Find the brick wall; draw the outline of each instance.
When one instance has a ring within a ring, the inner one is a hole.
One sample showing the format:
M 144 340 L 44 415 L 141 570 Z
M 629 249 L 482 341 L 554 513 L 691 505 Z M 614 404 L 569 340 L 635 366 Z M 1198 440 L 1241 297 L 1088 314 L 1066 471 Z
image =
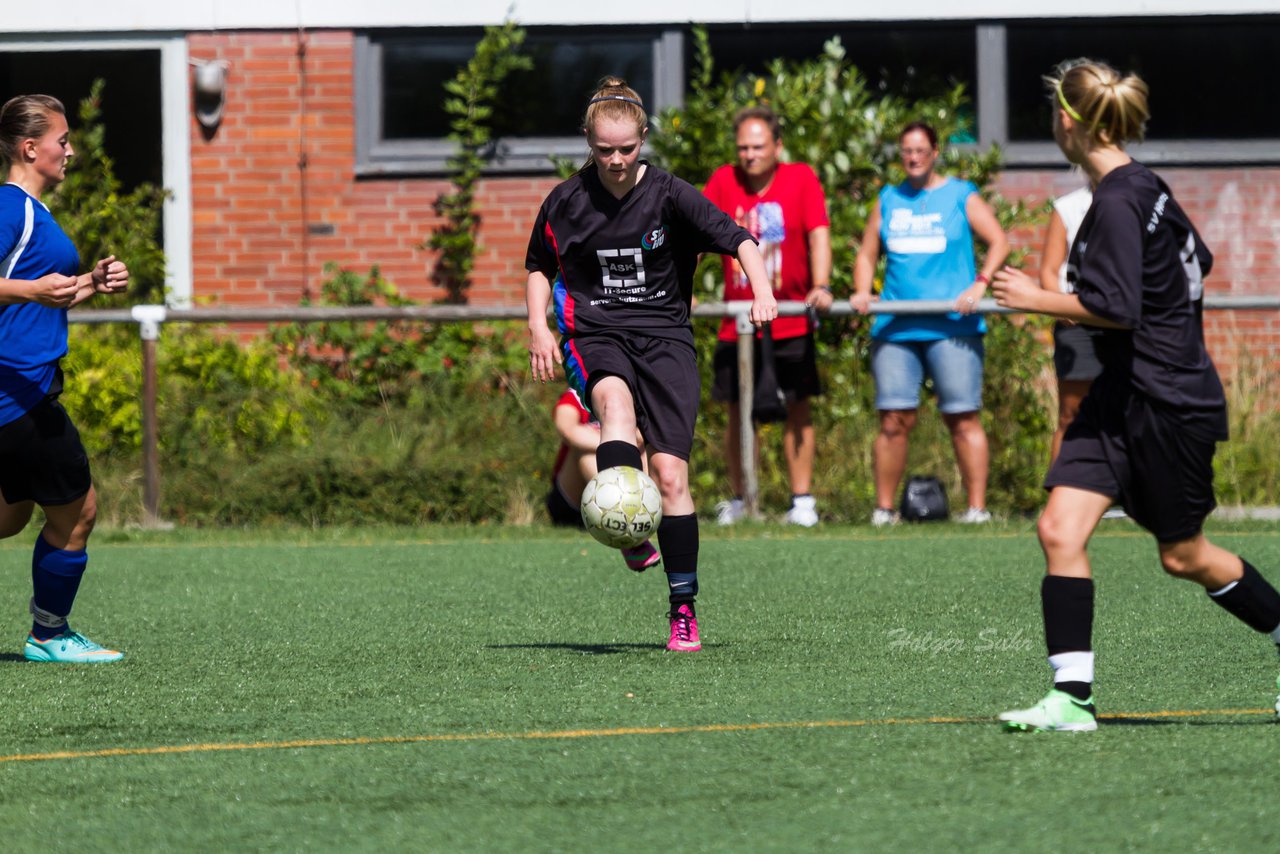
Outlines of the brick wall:
M 223 33 L 190 35 L 189 50 L 193 58 L 229 61 L 227 108 L 217 134 L 207 140 L 193 118 L 192 144 L 195 298 L 199 304 L 244 305 L 295 305 L 308 287 L 315 293 L 327 261 L 362 270 L 374 264 L 410 298 L 428 302 L 444 295 L 431 282 L 432 256 L 418 246 L 438 221 L 431 204 L 449 185 L 440 179 L 354 178 L 353 35 L 349 32 L 308 32 L 301 58 L 297 33 Z M 1208 285 L 1211 294 L 1280 294 L 1280 169 L 1161 170 L 1218 258 Z M 484 181 L 479 192 L 481 254 L 477 260 L 471 297 L 475 304 L 520 304 L 523 300 L 525 246 L 537 206 L 556 181 L 549 177 L 515 177 Z M 1242 345 L 1280 364 L 1280 312 L 1211 312 L 1206 332 L 1213 354 L 1226 373 Z M 1040 201 L 1074 188 L 1080 180 L 1064 170 L 1009 172 L 1000 177 L 999 188 L 1005 195 Z M 1036 230 L 1013 235 L 1017 245 L 1037 248 L 1043 235 Z
M 225 116 L 215 135 L 208 139 L 192 118 L 192 166 L 194 293 L 197 304 L 242 305 L 295 305 L 307 289 L 317 291 L 326 261 L 361 270 L 379 264 L 385 276 L 411 298 L 426 302 L 444 295 L 431 282 L 432 256 L 418 246 L 439 220 L 431 205 L 448 184 L 438 179 L 356 179 L 354 174 L 353 39 L 351 32 L 308 32 L 301 58 L 297 33 L 223 33 L 189 36 L 190 56 L 200 60 L 222 59 L 229 63 Z M 536 207 L 555 180 L 548 178 L 516 178 L 484 183 L 477 198 L 484 220 L 471 300 L 483 304 L 523 302 L 523 252 Z

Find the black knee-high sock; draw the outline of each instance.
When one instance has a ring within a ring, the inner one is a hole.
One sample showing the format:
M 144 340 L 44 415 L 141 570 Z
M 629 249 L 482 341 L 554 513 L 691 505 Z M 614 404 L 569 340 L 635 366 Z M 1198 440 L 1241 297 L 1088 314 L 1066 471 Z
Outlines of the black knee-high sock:
M 1078 651 L 1092 651 L 1091 639 L 1094 607 L 1094 585 L 1092 579 L 1086 579 L 1047 575 L 1042 581 L 1041 594 L 1046 643 L 1049 655 Z
M 1280 594 L 1249 562 L 1242 559 L 1244 573 L 1241 579 L 1217 591 L 1207 591 L 1211 599 L 1230 613 L 1257 631 L 1274 635 L 1280 627 Z M 1275 639 L 1280 643 L 1280 638 Z
M 658 527 L 658 537 L 669 587 L 669 600 L 672 605 L 685 604 L 692 606 L 698 591 L 697 569 L 699 546 L 698 522 L 696 514 L 677 516 L 664 516 Z
M 634 443 L 618 440 L 599 443 L 596 451 L 597 467 L 599 471 L 618 466 L 627 466 L 639 469 L 642 465 L 641 453 Z
M 1041 594 L 1046 644 L 1049 656 L 1070 652 L 1092 652 L 1091 638 L 1094 610 L 1094 580 L 1048 575 L 1042 581 Z M 1091 684 L 1083 682 L 1057 682 L 1054 687 L 1086 701 L 1091 695 Z

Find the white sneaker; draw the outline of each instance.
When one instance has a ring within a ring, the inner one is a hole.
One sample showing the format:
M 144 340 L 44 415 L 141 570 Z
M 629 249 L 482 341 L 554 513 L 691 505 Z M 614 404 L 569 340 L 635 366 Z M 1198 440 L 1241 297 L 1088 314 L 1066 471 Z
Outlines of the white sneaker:
M 900 519 L 899 513 L 891 509 L 881 508 L 877 507 L 873 512 L 871 516 L 871 524 L 875 527 L 882 527 L 895 525 L 899 523 Z
M 717 515 L 717 524 L 723 526 L 733 525 L 745 517 L 745 507 L 742 499 L 734 498 L 734 499 L 717 503 L 715 507 Z
M 987 510 L 982 508 L 970 507 L 966 512 L 957 516 L 954 521 L 963 524 L 985 524 L 992 521 L 992 514 Z
M 1106 511 L 1104 513 L 1101 518 L 1109 520 L 1114 519 L 1124 519 L 1128 518 L 1126 511 L 1120 505 L 1113 505 Z
M 783 520 L 785 524 L 794 524 L 808 528 L 816 526 L 820 521 L 816 510 L 816 500 L 813 495 L 793 497 L 793 503 L 791 508 L 785 515 Z

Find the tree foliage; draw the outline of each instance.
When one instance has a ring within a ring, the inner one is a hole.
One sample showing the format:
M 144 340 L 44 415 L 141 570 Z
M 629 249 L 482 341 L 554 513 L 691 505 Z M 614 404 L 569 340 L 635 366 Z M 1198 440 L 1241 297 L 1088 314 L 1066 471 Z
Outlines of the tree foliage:
M 434 210 L 445 219 L 424 243 L 425 247 L 440 253 L 433 271 L 433 280 L 446 291 L 444 302 L 454 304 L 466 303 L 472 269 L 480 248 L 477 237 L 481 219 L 475 208 L 475 192 L 491 154 L 493 105 L 503 81 L 510 73 L 532 68 L 532 60 L 518 52 L 526 33 L 511 20 L 498 27 L 487 27 L 472 57 L 445 86 L 448 96 L 444 106 L 451 119 L 448 139 L 457 146 L 457 152 L 447 161 L 454 188 L 437 199 Z
M 1030 223 L 1043 211 L 1003 198 L 990 186 L 1001 165 L 1001 150 L 948 142 L 973 139 L 971 102 L 960 84 L 931 95 L 910 97 L 883 91 L 850 62 L 838 38 L 827 42 L 820 57 L 798 61 L 773 60 L 762 75 L 716 70 L 705 31 L 694 28 L 695 60 L 690 87 L 682 107 L 668 109 L 653 118 L 650 145 L 656 163 L 696 185 L 702 185 L 716 168 L 737 158 L 731 120 L 743 106 L 767 105 L 778 115 L 783 133 L 783 159 L 811 164 L 826 191 L 831 226 L 833 262 L 831 284 L 838 299 L 851 292 L 853 263 L 868 218 L 882 187 L 905 179 L 897 155 L 897 134 L 910 121 L 926 121 L 937 129 L 941 145 L 938 172 L 972 181 L 992 204 L 1005 230 Z M 1029 510 L 1042 501 L 1039 480 L 1053 424 L 1045 381 L 1049 352 L 1039 334 L 1043 321 L 988 317 L 984 418 L 991 434 L 991 502 L 1002 509 Z M 829 394 L 815 409 L 820 438 L 818 484 L 824 499 L 845 508 L 869 507 L 873 497 L 870 442 L 878 428 L 869 367 L 869 322 L 856 320 L 823 322 L 818 333 L 820 365 Z M 912 444 L 911 466 L 950 478 L 953 496 L 959 492 L 958 476 L 946 432 L 925 419 Z M 761 443 L 761 483 L 766 499 L 786 500 L 785 463 L 774 450 L 782 444 L 764 430 Z M 717 257 L 704 259 L 694 290 L 701 299 L 716 299 L 721 292 L 721 266 Z M 723 490 L 714 437 L 704 451 L 712 464 L 695 472 L 699 485 L 713 493 Z M 715 336 L 711 328 L 698 328 L 701 362 L 709 364 Z M 723 410 L 704 399 L 704 424 L 716 432 Z

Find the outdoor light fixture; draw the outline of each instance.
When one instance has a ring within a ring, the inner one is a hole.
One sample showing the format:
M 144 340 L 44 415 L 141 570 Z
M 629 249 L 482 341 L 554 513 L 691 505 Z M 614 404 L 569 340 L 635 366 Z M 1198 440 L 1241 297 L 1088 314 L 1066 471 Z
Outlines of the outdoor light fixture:
M 223 60 L 194 60 L 190 62 L 195 68 L 193 87 L 195 116 L 204 130 L 210 134 L 217 128 L 222 118 L 225 104 L 226 84 L 226 77 L 229 64 Z

